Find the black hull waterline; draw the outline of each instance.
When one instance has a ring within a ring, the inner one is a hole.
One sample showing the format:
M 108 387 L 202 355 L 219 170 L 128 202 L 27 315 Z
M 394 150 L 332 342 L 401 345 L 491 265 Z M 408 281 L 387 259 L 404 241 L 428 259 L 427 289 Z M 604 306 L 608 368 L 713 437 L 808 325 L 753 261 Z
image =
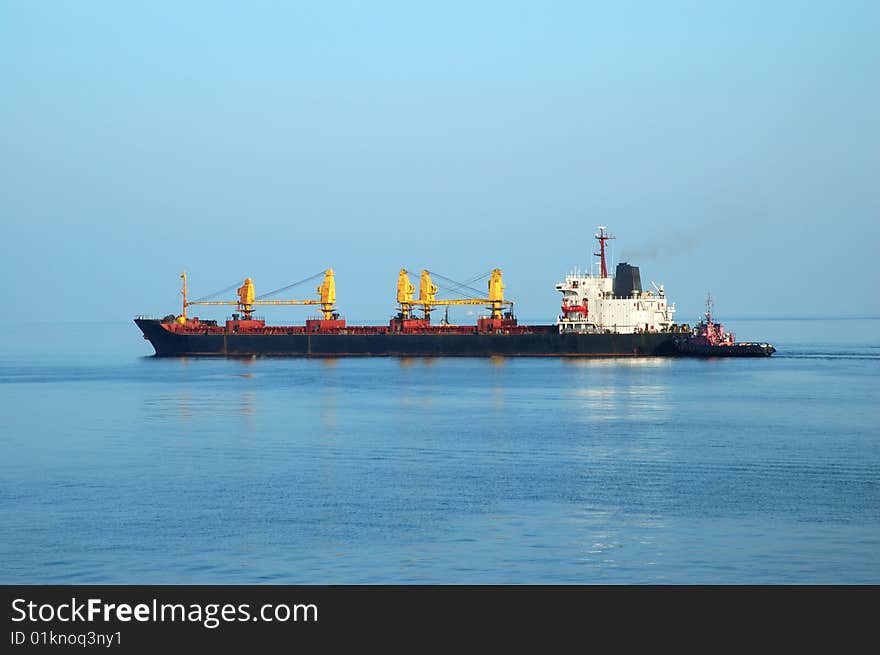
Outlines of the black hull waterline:
M 505 356 L 673 356 L 677 354 L 674 335 L 669 333 L 609 334 L 563 334 L 547 329 L 535 333 L 513 334 L 402 334 L 388 333 L 366 334 L 236 334 L 232 333 L 178 334 L 165 329 L 158 319 L 135 319 L 136 323 L 159 357 L 201 356 L 224 356 L 228 357 L 261 356 L 335 357 L 344 356 L 467 356 L 480 357 L 500 355 Z

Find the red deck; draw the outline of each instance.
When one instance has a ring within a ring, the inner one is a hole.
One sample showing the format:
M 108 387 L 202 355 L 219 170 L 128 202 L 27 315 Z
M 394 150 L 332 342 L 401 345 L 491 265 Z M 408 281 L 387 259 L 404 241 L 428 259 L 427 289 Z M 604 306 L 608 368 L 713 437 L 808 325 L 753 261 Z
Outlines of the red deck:
M 202 321 L 197 317 L 188 319 L 184 324 L 173 321 L 163 323 L 164 328 L 176 334 L 248 334 L 261 335 L 326 334 L 479 334 L 513 334 L 544 333 L 556 331 L 555 326 L 549 325 L 530 326 L 517 324 L 516 319 L 502 319 L 480 318 L 477 325 L 432 325 L 424 319 L 392 319 L 388 326 L 357 326 L 347 325 L 344 319 L 331 320 L 311 319 L 306 321 L 306 325 L 290 326 L 269 326 L 262 320 L 228 320 L 223 324 L 219 324 L 215 321 Z

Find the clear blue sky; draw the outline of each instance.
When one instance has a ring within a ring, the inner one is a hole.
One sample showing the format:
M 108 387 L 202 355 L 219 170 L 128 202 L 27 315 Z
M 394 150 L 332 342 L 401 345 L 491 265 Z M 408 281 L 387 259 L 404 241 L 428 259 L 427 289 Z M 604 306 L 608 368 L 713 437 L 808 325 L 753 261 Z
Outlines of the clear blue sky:
M 685 321 L 693 318 L 710 289 L 723 316 L 788 316 L 880 313 L 880 2 L 436 2 L 50 2 L 1 0 L 0 5 L 0 215 L 5 311 L 25 316 L 112 320 L 178 311 L 178 272 L 186 266 L 195 295 L 207 293 L 251 274 L 260 293 L 332 266 L 336 270 L 339 306 L 349 320 L 384 319 L 392 313 L 397 270 L 428 268 L 463 279 L 500 265 L 521 317 L 552 320 L 560 303 L 553 284 L 575 265 L 587 265 L 596 224 L 615 233 L 614 256 L 642 265 L 643 279 L 663 282 Z M 299 323 L 308 312 L 294 309 L 268 316 Z

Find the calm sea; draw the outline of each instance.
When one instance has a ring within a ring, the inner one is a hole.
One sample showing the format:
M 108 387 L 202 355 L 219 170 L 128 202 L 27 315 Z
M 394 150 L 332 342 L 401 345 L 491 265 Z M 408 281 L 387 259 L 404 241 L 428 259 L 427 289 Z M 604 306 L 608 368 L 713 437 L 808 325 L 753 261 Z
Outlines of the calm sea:
M 0 342 L 0 583 L 880 583 L 880 320 L 730 322 L 741 338 L 772 340 L 780 351 L 770 359 L 736 360 L 409 359 L 263 360 L 155 359 L 133 323 L 3 325 Z

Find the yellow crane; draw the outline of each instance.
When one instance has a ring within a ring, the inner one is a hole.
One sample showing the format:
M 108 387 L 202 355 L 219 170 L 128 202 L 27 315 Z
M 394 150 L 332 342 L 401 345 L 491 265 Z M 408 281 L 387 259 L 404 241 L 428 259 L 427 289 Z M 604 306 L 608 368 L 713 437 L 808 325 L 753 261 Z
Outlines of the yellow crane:
M 422 270 L 420 280 L 418 299 L 412 299 L 415 288 L 408 278 L 408 271 L 401 269 L 398 280 L 397 293 L 397 299 L 403 318 L 410 318 L 413 305 L 421 306 L 424 311 L 424 317 L 429 320 L 432 308 L 436 306 L 467 305 L 486 305 L 491 312 L 491 319 L 501 319 L 504 306 L 512 307 L 514 302 L 504 300 L 504 288 L 501 269 L 495 268 L 491 273 L 488 283 L 488 298 L 437 299 L 438 286 L 434 285 L 428 270 Z
M 397 285 L 397 301 L 400 307 L 400 311 L 402 318 L 407 319 L 411 318 L 411 313 L 413 301 L 413 295 L 415 288 L 408 276 L 408 271 L 405 269 L 400 269 Z
M 185 323 L 187 314 L 187 307 L 194 305 L 235 305 L 244 316 L 246 320 L 250 319 L 255 306 L 276 305 L 321 305 L 321 311 L 325 320 L 330 320 L 335 312 L 335 303 L 336 299 L 334 274 L 332 269 L 327 269 L 324 273 L 323 283 L 316 289 L 320 299 L 314 300 L 256 300 L 254 285 L 252 278 L 246 278 L 242 286 L 237 289 L 238 300 L 222 301 L 187 301 L 187 276 L 185 270 L 181 275 L 182 280 L 183 310 L 182 314 L 177 320 L 181 323 Z

